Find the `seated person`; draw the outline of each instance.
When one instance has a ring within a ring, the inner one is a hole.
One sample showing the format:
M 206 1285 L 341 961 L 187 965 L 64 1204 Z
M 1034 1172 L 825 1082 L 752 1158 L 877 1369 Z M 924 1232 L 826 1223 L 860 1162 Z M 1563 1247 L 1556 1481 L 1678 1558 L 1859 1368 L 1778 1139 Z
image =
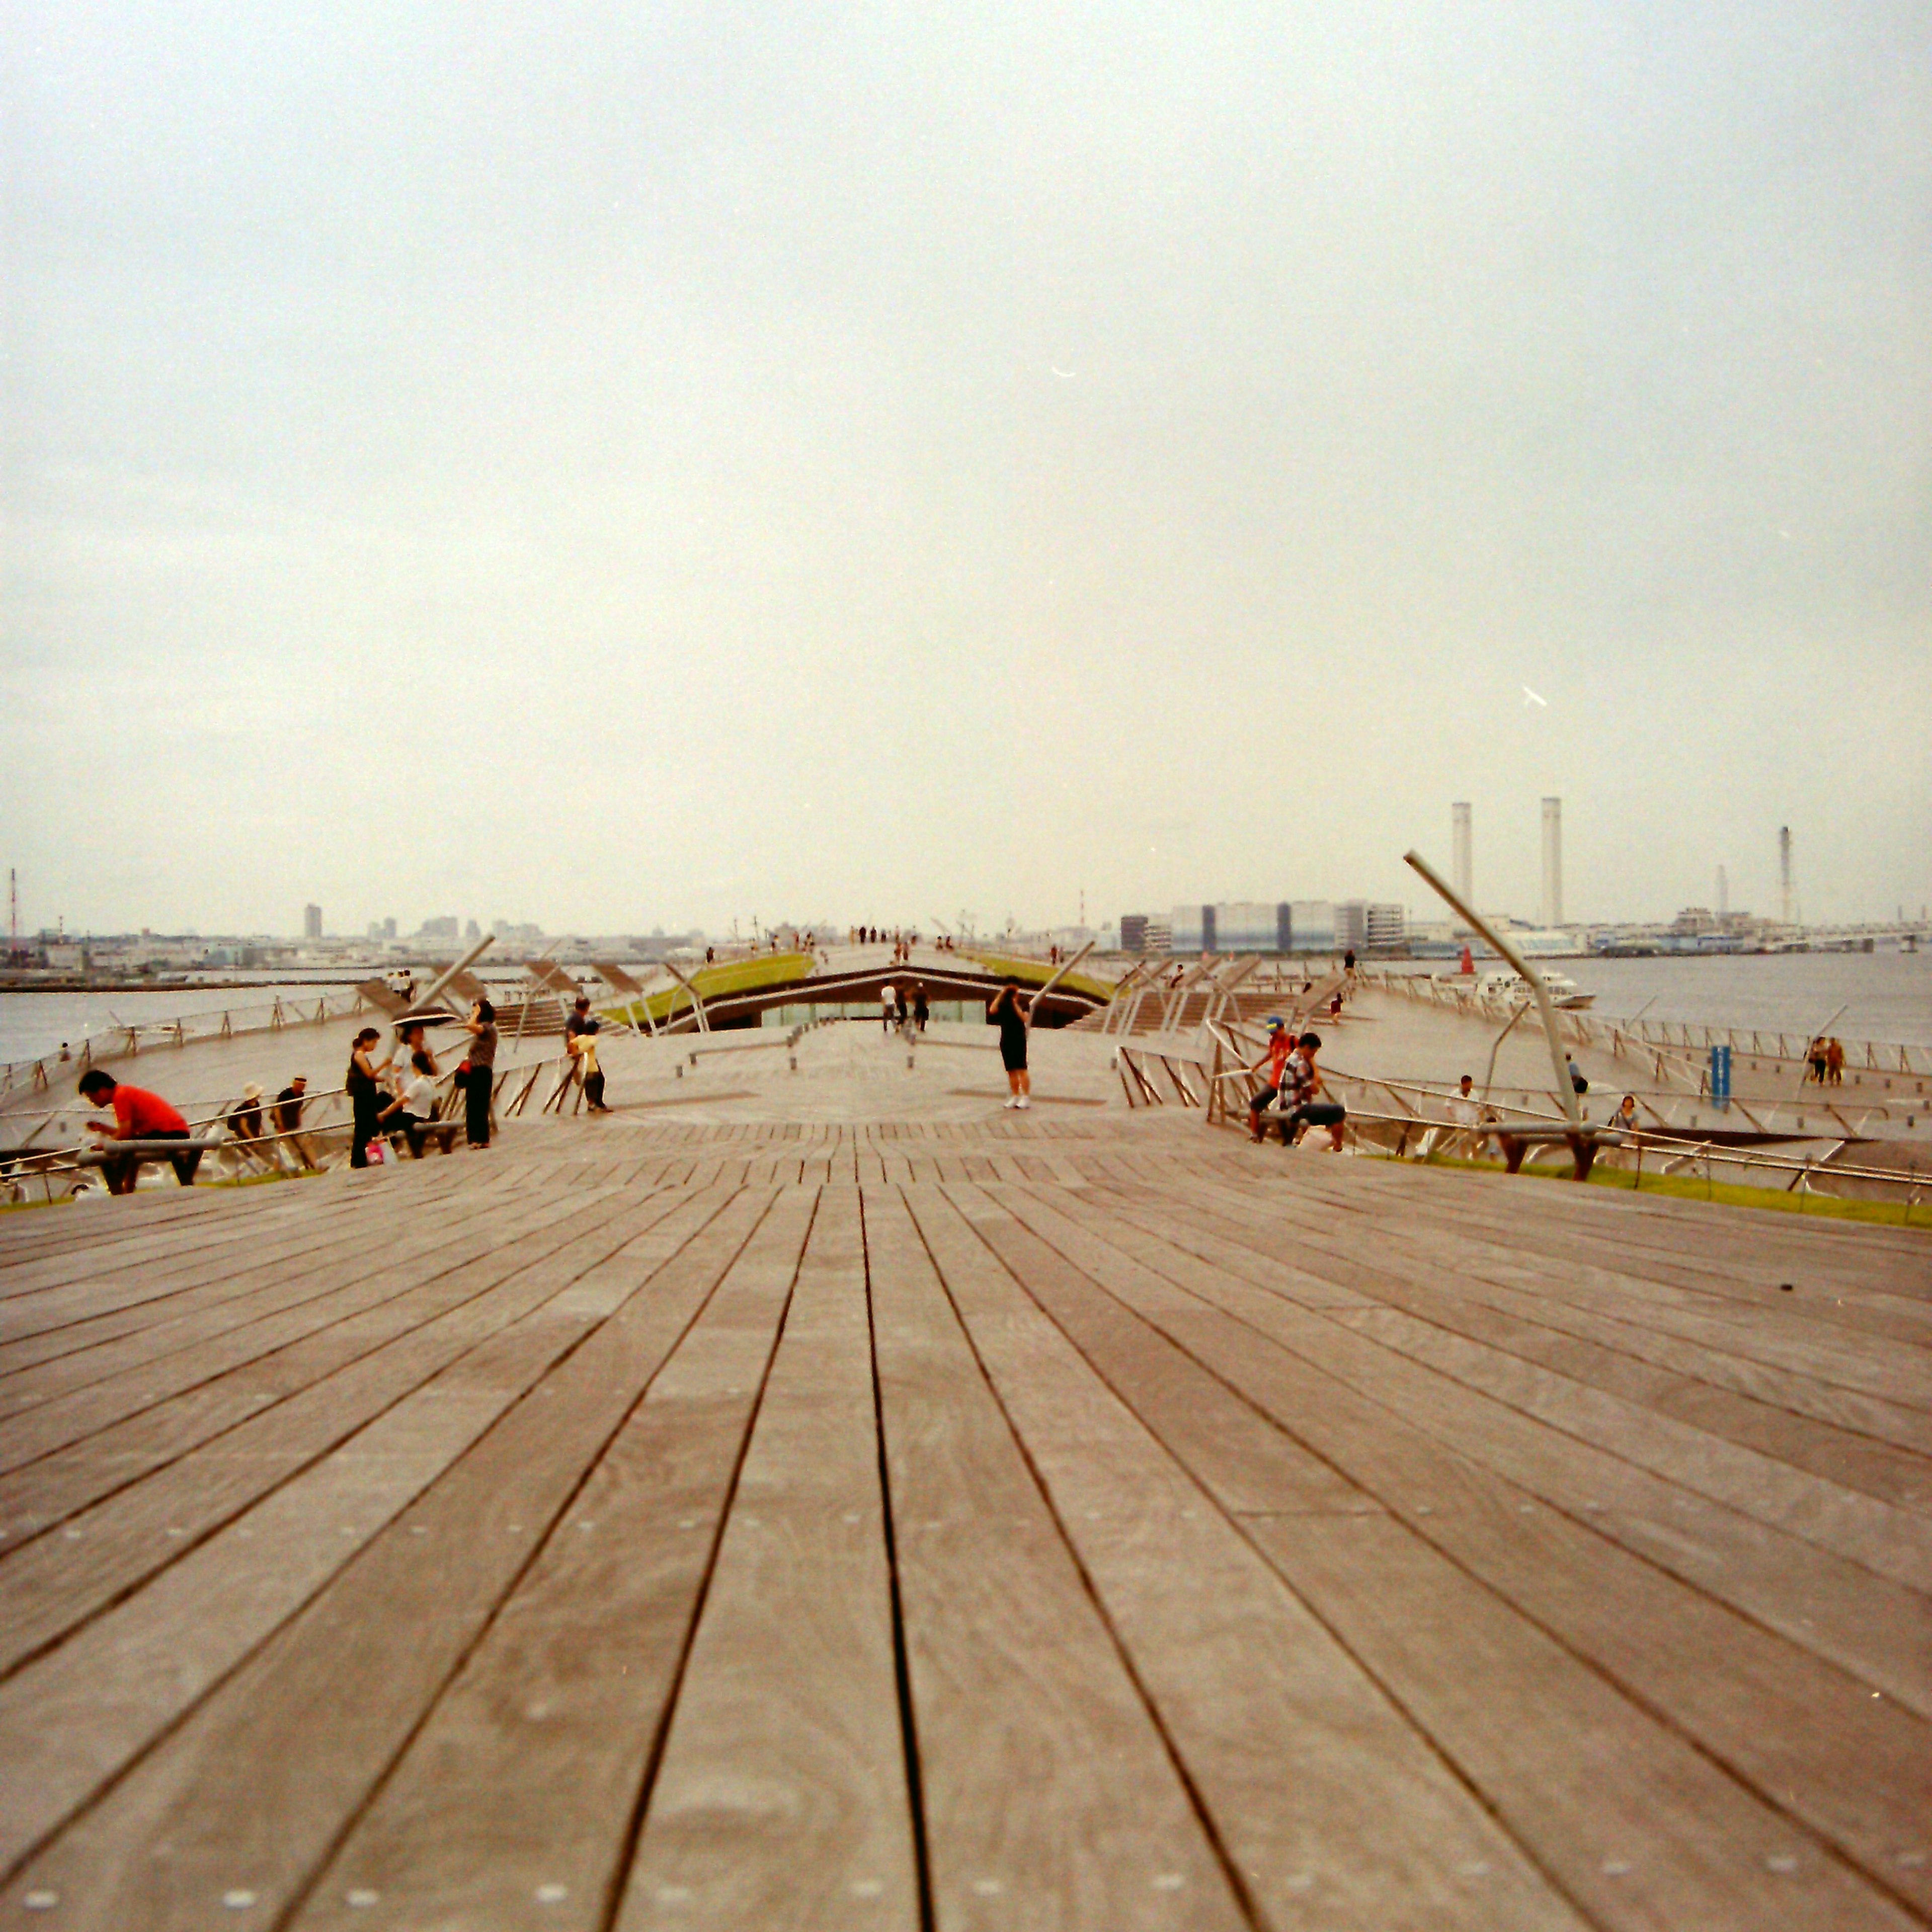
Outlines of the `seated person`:
M 187 1120 L 172 1105 L 150 1091 L 119 1083 L 98 1068 L 82 1076 L 78 1090 L 94 1106 L 112 1108 L 117 1124 L 110 1130 L 104 1122 L 88 1121 L 88 1130 L 116 1141 L 188 1140 L 190 1137 Z M 111 1194 L 124 1195 L 133 1192 L 142 1155 L 130 1154 L 105 1162 L 102 1174 Z M 170 1156 L 179 1185 L 192 1186 L 202 1152 L 199 1148 Z
M 1325 1088 L 1316 1057 L 1322 1045 L 1320 1036 L 1311 1031 L 1301 1035 L 1295 1052 L 1290 1055 L 1286 1067 L 1286 1095 L 1293 1104 L 1282 1124 L 1285 1144 L 1298 1144 L 1307 1126 L 1327 1126 L 1331 1136 L 1330 1151 L 1338 1154 L 1343 1150 L 1343 1128 L 1346 1109 L 1340 1103 L 1320 1099 Z

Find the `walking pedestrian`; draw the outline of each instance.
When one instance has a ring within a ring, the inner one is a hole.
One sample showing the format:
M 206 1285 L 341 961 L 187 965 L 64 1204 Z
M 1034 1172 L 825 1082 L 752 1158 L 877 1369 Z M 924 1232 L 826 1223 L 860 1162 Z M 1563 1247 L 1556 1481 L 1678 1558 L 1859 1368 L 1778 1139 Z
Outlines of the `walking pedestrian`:
M 882 984 L 880 994 L 882 1030 L 889 1036 L 894 1025 L 896 1008 L 896 989 L 890 982 Z
M 297 1075 L 278 1093 L 272 1114 L 281 1146 L 286 1149 L 301 1167 L 313 1171 L 317 1166 L 307 1136 L 301 1132 L 307 1082 L 306 1076 Z
M 1835 1087 L 1842 1085 L 1845 1056 L 1845 1052 L 1841 1041 L 1835 1036 L 1828 1040 L 1826 1046 L 1826 1068 L 1829 1084 Z
M 917 1031 L 922 1034 L 926 1030 L 929 1015 L 929 1006 L 927 994 L 922 982 L 915 982 L 913 1010 L 914 1024 Z
M 1818 1036 L 1811 1042 L 1808 1051 L 1810 1081 L 1822 1087 L 1826 1082 L 1828 1060 L 1828 1052 L 1824 1037 Z
M 356 1034 L 344 1084 L 352 1107 L 350 1166 L 357 1169 L 368 1166 L 370 1143 L 380 1139 L 381 1114 L 387 1098 L 380 1082 L 392 1064 L 388 1056 L 379 1061 L 374 1056 L 381 1037 L 377 1028 L 366 1026 Z
M 110 1129 L 105 1122 L 89 1120 L 87 1130 L 113 1141 L 186 1141 L 190 1138 L 188 1122 L 176 1108 L 152 1092 L 118 1082 L 103 1070 L 94 1069 L 82 1076 L 77 1089 L 93 1107 L 112 1108 L 116 1124 Z M 102 1176 L 110 1193 L 123 1196 L 134 1192 L 142 1156 L 130 1154 L 111 1159 L 103 1163 Z M 170 1156 L 178 1184 L 183 1186 L 192 1186 L 201 1154 L 198 1150 Z
M 1027 1022 L 1030 1007 L 1020 998 L 1018 980 L 1009 976 L 987 1007 L 988 1022 L 998 1026 L 1000 1052 L 1010 1084 L 1010 1096 L 1004 1106 L 1022 1110 L 1030 1108 L 1030 1082 L 1028 1064 L 1028 1032 Z
M 485 996 L 474 1000 L 465 1030 L 470 1036 L 465 1087 L 466 1139 L 472 1147 L 487 1148 L 490 1143 L 494 1059 L 499 1041 L 494 1004 Z
M 907 1027 L 909 1017 L 909 1010 L 906 989 L 902 983 L 896 982 L 894 986 L 895 1003 L 895 1024 L 902 1031 Z

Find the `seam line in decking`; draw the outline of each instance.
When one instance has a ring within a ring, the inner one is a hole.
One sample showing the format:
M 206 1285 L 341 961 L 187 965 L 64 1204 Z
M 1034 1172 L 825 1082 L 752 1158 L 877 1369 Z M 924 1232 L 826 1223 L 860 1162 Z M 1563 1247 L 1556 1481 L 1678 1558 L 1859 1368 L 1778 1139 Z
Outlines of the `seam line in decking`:
M 1343 1630 L 1327 1617 L 1286 1578 L 1252 1538 L 1238 1514 L 1227 1509 L 1197 1474 L 1189 1459 L 1172 1446 L 1154 1423 L 1141 1413 L 1126 1391 L 1119 1388 L 1079 1340 L 989 1243 L 970 1217 L 964 1216 L 976 1237 L 1086 1366 L 1088 1370 L 1156 1442 L 1199 1493 L 1205 1506 L 1227 1522 L 1286 1592 L 1330 1637 L 1343 1655 L 1386 1701 L 1408 1730 L 1419 1738 L 1458 1788 L 1467 1796 L 1558 1897 L 1562 1898 L 1587 1924 L 1601 1924 L 1540 1856 L 1536 1847 L 1515 1829 L 1486 1792 L 1470 1778 L 1390 1683 L 1374 1669 L 1349 1640 Z M 1171 1346 L 1179 1346 L 1112 1295 L 1037 1228 L 1028 1227 L 1028 1230 L 1084 1282 Z M 1243 1404 L 1298 1446 L 1316 1454 L 1276 1420 L 1242 1396 Z M 1205 1820 L 1207 1815 L 1204 1803 L 1189 1780 L 1188 1787 Z M 1337 1468 L 1334 1473 L 1358 1489 L 1366 1486 Z M 1135 1682 L 1153 1711 L 1151 1700 L 1136 1674 Z M 1214 1378 L 1226 1388 L 1228 1386 L 1217 1376 Z M 1088 1589 L 1099 1600 L 1090 1580 Z M 1084 1564 L 1081 1564 L 1083 1579 L 1086 1575 Z M 989 1195 L 999 1205 L 999 1196 Z M 1075 1561 L 1082 1562 L 1076 1550 Z M 1026 1191 L 1016 1186 L 1013 1191 Z
M 596 1920 L 597 1932 L 614 1932 L 625 1902 L 696 1638 L 703 1619 L 744 1468 L 749 1455 L 816 1221 L 821 1196 L 815 1190 L 812 1209 L 769 1345 L 755 1394 L 748 1411 L 726 1488 L 719 1506 L 704 1570 L 656 1723 L 634 1801 L 611 1865 L 608 1892 Z
M 520 1563 L 506 1580 L 501 1592 L 463 1646 L 378 1774 L 317 1852 L 308 1875 L 291 1889 L 288 1900 L 272 1923 L 272 1932 L 283 1932 L 306 1904 L 361 1822 L 380 1799 L 452 1686 L 460 1680 L 473 1656 L 486 1642 L 525 1579 L 550 1550 L 556 1532 L 616 1441 L 721 1289 L 736 1262 L 770 1215 L 778 1198 L 775 1192 L 730 1253 L 657 1364 L 611 1427 L 586 1455 L 575 1478 Z M 574 1348 L 553 1363 L 544 1376 L 491 1425 L 494 1432 L 536 1394 L 552 1374 L 620 1312 L 615 1308 L 602 1321 L 588 1327 Z M 689 1234 L 675 1252 L 680 1255 L 713 1226 L 742 1190 L 722 1196 L 712 1214 Z M 656 1274 L 676 1257 L 674 1254 L 632 1291 L 632 1296 L 647 1292 Z M 701 1592 L 691 1626 L 694 1631 L 703 1599 Z M 676 1701 L 675 1683 L 666 1708 L 666 1718 Z M 616 1868 L 620 1894 L 623 1865 Z M 604 1922 L 615 1917 L 616 1900 Z
M 1388 1495 L 1372 1476 L 1358 1477 L 1334 1462 L 1312 1444 L 1304 1442 L 1288 1425 L 1262 1409 L 1185 1344 L 1151 1322 L 1054 1246 L 1064 1262 L 1135 1319 L 1142 1322 L 1294 1442 L 1384 1506 L 1392 1518 L 1472 1584 L 1539 1633 L 1616 1695 L 1651 1718 L 1746 1796 L 1781 1819 L 1790 1829 L 1802 1836 L 1822 1857 L 1876 1889 L 1919 1922 L 1928 1922 L 1915 1901 L 1897 1889 L 1880 1867 L 1860 1862 L 1817 1822 L 1787 1805 L 1770 1779 L 1760 1783 L 1725 1756 L 1646 1690 L 1576 1646 L 1558 1626 L 1548 1623 L 1466 1563 L 1453 1545 L 1433 1537 L 1426 1525 L 1413 1520 L 1399 1499 Z M 1547 1881 L 1591 1924 L 1600 1922 L 1564 1886 L 1499 1814 L 1480 1790 L 1473 1785 L 1429 1730 L 1377 1672 L 1372 1669 L 1348 1642 L 1345 1635 L 1291 1585 L 1238 1515 L 1222 1510 L 1213 1496 L 1203 1490 L 1209 1504 L 1232 1522 L 1238 1533 L 1337 1643 L 1398 1710 L 1463 1787 L 1466 1789 Z M 1658 1564 L 1642 1551 L 1606 1538 L 1618 1552 L 1658 1571 L 1670 1582 L 1703 1598 L 1721 1612 L 1738 1617 L 1776 1643 L 1791 1644 L 1794 1640 L 1730 1600 L 1714 1596 L 1696 1583 Z M 1193 1480 L 1192 1472 L 1185 1459 L 1171 1450 L 1154 1424 L 1142 1416 L 1039 1298 L 1027 1291 L 1030 1299 L 1086 1363 L 1090 1370 L 1123 1402 Z M 1256 1336 L 1263 1342 L 1296 1354 L 1288 1346 L 1226 1310 L 1216 1310 L 1182 1282 L 1150 1269 L 1180 1293 Z M 1832 1658 L 1806 1651 L 1814 1665 L 1839 1675 L 1867 1691 L 1871 1688 Z M 1559 1505 L 1538 1498 L 1538 1506 L 1547 1508 L 1577 1528 L 1600 1537 L 1602 1531 Z M 1343 1388 L 1352 1388 L 1321 1364 L 1297 1354 L 1295 1358 L 1314 1372 L 1338 1381 Z M 1494 1480 L 1516 1490 L 1520 1487 L 1506 1475 L 1479 1463 Z M 1378 1407 L 1388 1405 L 1356 1389 L 1354 1393 Z M 1049 1247 L 1054 1245 L 1036 1228 L 1031 1231 Z M 1008 1269 L 1024 1291 L 1026 1283 Z M 1443 1444 L 1444 1454 L 1455 1453 Z
M 113 1771 L 93 1786 L 60 1818 L 28 1844 L 0 1873 L 0 1887 L 9 1883 L 79 1820 L 105 1800 L 127 1779 L 195 1718 L 196 1714 L 217 1695 L 285 1630 L 305 1614 L 310 1606 L 339 1581 L 344 1573 L 383 1533 L 380 1529 L 344 1564 L 322 1578 L 308 1594 L 292 1606 L 219 1672 L 211 1677 L 198 1693 L 154 1729 Z M 506 1406 L 451 1464 L 440 1471 L 427 1487 L 433 1488 L 494 1430 L 526 1400 L 529 1391 Z M 530 1385 L 532 1390 L 598 1333 L 604 1324 L 601 1322 L 590 1324 L 556 1354 Z M 106 1610 L 98 1610 L 44 1647 L 40 1654 L 50 1654 L 92 1624 Z M 562 1282 L 541 1302 L 518 1319 L 527 1321 L 556 1294 L 566 1292 L 572 1282 Z M 154 1581 L 156 1573 L 150 1573 L 130 1590 L 123 1593 L 123 1600 Z M 448 1371 L 452 1364 L 447 1364 L 410 1393 L 415 1394 Z M 412 1497 L 402 1504 L 388 1521 L 392 1524 L 419 1498 Z M 707 1226 L 730 1204 L 731 1196 L 727 1196 L 704 1225 Z M 700 1228 L 680 1244 L 680 1252 L 703 1232 Z M 355 1432 L 358 1434 L 374 1424 L 373 1418 Z M 266 1497 L 256 1498 L 250 1508 L 258 1507 Z M 474 1351 L 467 1349 L 455 1359 L 459 1360 Z M 286 1486 L 277 1484 L 268 1495 Z M 603 1259 L 617 1251 L 615 1248 L 607 1251 Z M 326 1454 L 316 1460 L 327 1460 Z
M 1257 1932 L 1264 1932 L 1270 1924 L 1226 1841 L 1190 1767 L 1180 1752 L 1136 1660 L 1120 1635 L 1051 1492 L 1050 1489 L 981 1353 L 979 1342 L 958 1304 L 951 1283 L 910 1200 L 905 1208 L 988 1394 L 1004 1420 L 1017 1451 L 1094 1610 L 1186 1797 L 1187 1802 L 1240 1910 Z M 998 1267 L 1012 1274 L 963 1214 L 960 1217 Z M 949 1194 L 944 1196 L 952 1212 L 959 1213 Z
M 882 1522 L 891 1614 L 895 1676 L 906 1773 L 921 1932 L 934 1932 L 936 1924 L 916 1712 L 911 1686 L 880 1370 L 864 1189 L 858 1189 L 859 1222 L 866 1307 L 867 1335 L 874 1413 L 874 1444 L 880 1487 Z

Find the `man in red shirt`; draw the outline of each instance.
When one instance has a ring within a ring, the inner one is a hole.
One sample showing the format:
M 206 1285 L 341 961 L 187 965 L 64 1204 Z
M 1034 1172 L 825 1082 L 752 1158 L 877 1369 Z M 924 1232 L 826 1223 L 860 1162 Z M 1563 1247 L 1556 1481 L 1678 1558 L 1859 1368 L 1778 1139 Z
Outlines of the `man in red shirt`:
M 96 1107 L 112 1106 L 117 1124 L 110 1130 L 104 1121 L 88 1121 L 88 1130 L 117 1141 L 187 1140 L 190 1137 L 187 1120 L 173 1106 L 150 1091 L 118 1083 L 104 1071 L 92 1069 L 79 1082 L 79 1091 Z M 103 1174 L 111 1193 L 132 1193 L 142 1155 L 131 1154 L 110 1160 L 103 1166 Z M 170 1156 L 178 1180 L 184 1186 L 192 1185 L 200 1157 L 200 1149 Z

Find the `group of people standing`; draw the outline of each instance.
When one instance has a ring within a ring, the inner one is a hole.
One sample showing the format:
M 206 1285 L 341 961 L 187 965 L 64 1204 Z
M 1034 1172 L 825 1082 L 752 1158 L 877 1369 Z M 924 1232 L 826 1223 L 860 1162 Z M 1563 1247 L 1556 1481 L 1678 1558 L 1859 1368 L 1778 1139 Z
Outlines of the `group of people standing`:
M 1846 1054 L 1841 1041 L 1835 1036 L 1820 1036 L 1814 1039 L 1808 1048 L 1806 1079 L 1809 1084 L 1837 1086 L 1842 1085 Z
M 434 1055 L 427 1045 L 425 1023 L 407 1019 L 399 1028 L 397 1043 L 379 1059 L 381 1034 L 374 1026 L 364 1027 L 356 1035 L 344 1084 L 352 1110 L 350 1166 L 358 1168 L 368 1166 L 370 1147 L 401 1139 L 418 1159 L 423 1154 L 424 1126 L 435 1117 L 440 1075 Z M 494 1066 L 498 1040 L 494 1004 L 486 997 L 474 1000 L 464 1026 L 469 1044 L 454 1077 L 464 1096 L 466 1136 L 470 1146 L 482 1148 L 490 1144 Z

